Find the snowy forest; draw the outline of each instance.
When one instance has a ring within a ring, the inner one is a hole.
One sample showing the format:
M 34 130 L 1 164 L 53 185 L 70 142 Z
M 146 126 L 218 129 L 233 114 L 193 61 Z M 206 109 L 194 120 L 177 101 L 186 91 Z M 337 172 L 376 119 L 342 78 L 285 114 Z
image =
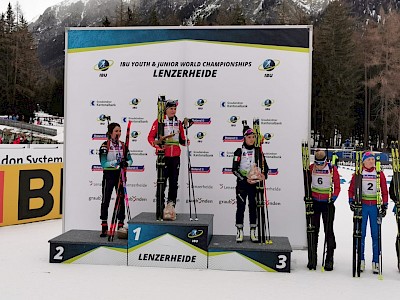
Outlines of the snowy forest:
M 393 140 L 400 140 L 400 15 L 397 9 L 389 4 L 376 11 L 359 13 L 347 0 L 332 1 L 321 13 L 308 15 L 304 10 L 282 1 L 271 9 L 275 12 L 261 22 L 248 19 L 240 6 L 221 7 L 208 14 L 199 14 L 196 18 L 188 20 L 184 11 L 176 11 L 172 9 L 161 10 L 154 6 L 147 9 L 145 13 L 132 2 L 115 1 L 115 10 L 113 14 L 99 16 L 101 22 L 92 26 L 160 26 L 183 25 L 197 26 L 278 24 L 297 25 L 313 25 L 313 69 L 312 92 L 312 133 L 317 141 L 315 147 L 338 147 L 347 139 L 378 148 L 385 148 Z M 18 112 L 24 114 L 28 118 L 38 106 L 53 114 L 63 115 L 63 67 L 47 67 L 38 57 L 38 40 L 31 31 L 19 7 L 8 4 L 4 12 L 0 9 L 0 99 L 0 115 L 10 114 Z M 64 52 L 58 54 L 63 58 Z

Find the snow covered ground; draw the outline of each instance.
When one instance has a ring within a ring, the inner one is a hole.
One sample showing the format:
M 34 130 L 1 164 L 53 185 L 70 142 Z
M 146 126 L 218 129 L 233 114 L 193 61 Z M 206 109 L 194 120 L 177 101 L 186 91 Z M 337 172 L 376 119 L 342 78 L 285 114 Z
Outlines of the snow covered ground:
M 19 299 L 97 299 L 254 299 L 339 299 L 383 299 L 396 298 L 400 279 L 394 245 L 397 229 L 395 219 L 391 211 L 385 218 L 382 225 L 383 239 L 383 280 L 379 280 L 371 271 L 371 260 L 372 256 L 371 241 L 368 231 L 366 242 L 366 269 L 361 278 L 352 278 L 352 216 L 347 203 L 347 189 L 352 170 L 340 166 L 339 171 L 344 182 L 341 186 L 342 191 L 336 203 L 336 215 L 335 230 L 337 245 L 333 272 L 321 272 L 320 267 L 323 238 L 321 233 L 318 254 L 319 265 L 316 271 L 310 271 L 306 268 L 307 260 L 307 251 L 295 250 L 292 254 L 292 273 L 271 273 L 228 271 L 144 268 L 121 266 L 49 264 L 49 240 L 62 233 L 62 220 L 54 220 L 14 226 L 0 227 L 0 299 L 10 300 Z M 384 172 L 391 180 L 391 170 Z M 394 207 L 391 201 L 389 211 Z M 291 220 L 283 220 L 282 225 L 286 222 Z

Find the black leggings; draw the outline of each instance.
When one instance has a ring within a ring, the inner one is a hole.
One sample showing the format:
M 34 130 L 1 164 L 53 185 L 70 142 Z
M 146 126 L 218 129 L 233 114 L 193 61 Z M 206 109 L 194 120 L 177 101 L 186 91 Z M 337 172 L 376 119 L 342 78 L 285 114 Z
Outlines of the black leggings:
M 114 189 L 117 191 L 120 196 L 120 203 L 117 215 L 118 220 L 123 223 L 125 218 L 125 202 L 123 188 L 122 184 L 118 192 L 118 187 L 120 175 L 119 171 L 111 174 L 103 175 L 102 186 L 102 194 L 101 211 L 100 220 L 108 220 L 108 211 L 112 193 Z M 118 197 L 115 198 L 118 199 Z

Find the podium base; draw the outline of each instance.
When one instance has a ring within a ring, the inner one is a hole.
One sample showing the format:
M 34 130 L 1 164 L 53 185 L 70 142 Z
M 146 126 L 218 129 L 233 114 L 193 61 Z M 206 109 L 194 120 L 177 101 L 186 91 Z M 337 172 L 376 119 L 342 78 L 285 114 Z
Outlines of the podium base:
M 50 263 L 98 264 L 99 265 L 127 265 L 127 240 L 118 239 L 115 235 L 114 240 L 115 241 L 109 242 L 107 237 L 101 238 L 100 236 L 100 231 L 84 230 L 71 230 L 50 240 Z
M 263 244 L 253 243 L 249 240 L 246 240 L 241 243 L 236 243 L 235 236 L 221 235 L 214 235 L 208 248 L 209 265 L 208 269 L 227 270 L 254 271 L 281 272 L 290 272 L 290 265 L 292 248 L 287 237 L 271 237 L 272 244 Z
M 129 233 L 128 240 L 128 265 L 133 266 L 168 267 L 202 269 L 207 269 L 207 250 L 213 231 L 213 215 L 207 214 L 199 214 L 197 221 L 193 220 L 191 221 L 188 214 L 177 214 L 176 221 L 156 221 L 154 213 L 141 213 L 128 222 Z

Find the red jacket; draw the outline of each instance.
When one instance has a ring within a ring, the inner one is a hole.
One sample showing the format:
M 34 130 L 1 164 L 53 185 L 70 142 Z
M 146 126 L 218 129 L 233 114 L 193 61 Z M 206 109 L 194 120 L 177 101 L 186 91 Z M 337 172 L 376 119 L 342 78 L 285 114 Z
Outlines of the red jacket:
M 333 192 L 330 198 L 334 198 L 333 197 L 337 198 L 339 194 L 341 189 L 340 186 L 340 177 L 336 166 L 332 166 L 329 164 L 329 169 L 332 176 L 333 188 Z M 325 194 L 312 191 L 312 198 L 318 201 L 327 201 L 329 197 L 329 194 Z M 312 177 L 313 175 L 314 163 L 310 165 L 310 171 Z
M 380 173 L 380 189 L 383 203 L 388 203 L 388 191 L 387 187 L 386 178 L 382 170 Z M 353 174 L 348 191 L 349 199 L 353 199 L 354 200 L 355 193 L 354 189 L 355 181 L 355 174 Z M 366 203 L 372 204 L 376 203 L 376 200 L 372 201 L 371 200 L 363 199 L 363 202 Z M 363 168 L 363 170 L 365 170 L 369 172 L 371 172 L 375 169 L 374 167 L 370 169 Z M 373 202 L 375 203 L 370 203 Z
M 156 119 L 153 123 L 150 131 L 148 135 L 148 141 L 155 149 L 156 147 L 156 154 L 160 148 L 161 150 L 160 146 L 155 144 L 155 141 L 157 136 L 158 124 L 158 120 Z M 178 145 L 171 145 L 165 144 L 164 143 L 163 148 L 165 151 L 165 156 L 168 157 L 173 157 L 180 156 L 181 152 L 180 146 Z M 181 121 L 177 121 L 179 122 L 178 128 L 179 126 L 179 144 L 182 145 L 186 145 L 186 138 L 184 133 L 184 129 Z

